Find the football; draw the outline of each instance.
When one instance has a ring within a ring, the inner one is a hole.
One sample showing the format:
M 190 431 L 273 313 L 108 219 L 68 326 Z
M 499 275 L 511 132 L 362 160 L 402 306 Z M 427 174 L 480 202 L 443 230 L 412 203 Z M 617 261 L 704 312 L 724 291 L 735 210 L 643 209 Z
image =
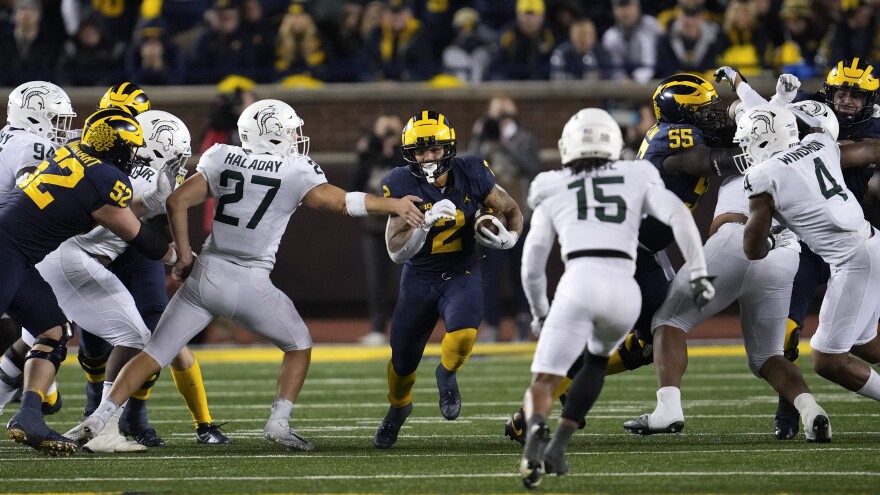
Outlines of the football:
M 498 234 L 499 230 L 498 226 L 490 219 L 495 218 L 507 229 L 507 224 L 505 216 L 499 212 L 489 208 L 478 209 L 475 215 L 475 219 L 474 228 L 475 234 L 480 232 L 480 228 L 484 227 L 493 234 Z

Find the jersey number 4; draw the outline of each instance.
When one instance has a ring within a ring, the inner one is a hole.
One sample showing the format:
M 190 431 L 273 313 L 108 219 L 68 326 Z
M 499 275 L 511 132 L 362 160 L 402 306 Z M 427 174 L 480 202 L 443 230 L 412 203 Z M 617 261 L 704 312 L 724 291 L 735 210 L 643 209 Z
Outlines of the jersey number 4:
M 234 226 L 239 226 L 239 219 L 223 212 L 224 208 L 228 205 L 236 203 L 243 199 L 245 179 L 241 172 L 226 169 L 220 174 L 220 187 L 228 187 L 230 181 L 235 181 L 234 192 L 220 196 L 217 200 L 217 205 L 214 220 L 218 222 Z M 268 187 L 269 189 L 247 225 L 247 229 L 255 229 L 273 201 L 281 185 L 281 179 L 258 176 L 251 176 L 250 183 L 262 186 Z
M 600 186 L 607 184 L 624 184 L 624 177 L 615 176 L 613 177 L 596 177 L 591 180 L 592 188 L 592 195 L 596 202 L 609 206 L 601 206 L 595 208 L 595 216 L 597 220 L 605 222 L 616 223 L 622 223 L 626 217 L 626 204 L 623 197 L 615 195 L 605 195 Z M 582 179 L 568 184 L 568 189 L 576 189 L 578 220 L 586 220 L 588 216 L 588 206 L 586 188 L 586 179 Z M 614 205 L 613 213 L 609 213 L 610 205 Z

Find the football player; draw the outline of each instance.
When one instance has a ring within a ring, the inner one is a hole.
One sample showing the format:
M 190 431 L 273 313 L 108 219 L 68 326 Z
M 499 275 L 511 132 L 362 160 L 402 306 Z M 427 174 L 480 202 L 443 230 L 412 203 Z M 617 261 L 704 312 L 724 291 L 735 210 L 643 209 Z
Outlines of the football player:
M 261 100 L 246 108 L 237 122 L 243 147 L 216 144 L 202 155 L 197 170 L 166 202 L 175 243 L 181 254 L 172 275 L 186 280 L 172 299 L 145 349 L 128 364 L 94 413 L 66 435 L 76 440 L 88 439 L 101 431 L 115 412 L 147 378 L 169 364 L 189 340 L 217 316 L 228 317 L 275 343 L 285 353 L 278 379 L 277 396 L 263 433 L 266 439 L 296 450 L 312 450 L 315 446 L 288 425 L 309 366 L 312 343 L 308 330 L 289 298 L 272 284 L 270 277 L 279 243 L 289 218 L 301 203 L 313 208 L 354 216 L 395 214 L 411 225 L 420 225 L 424 217 L 412 202 L 420 199 L 414 196 L 392 199 L 355 192 L 348 193 L 328 183 L 323 171 L 308 155 L 309 138 L 302 134 L 303 121 L 288 104 L 277 100 Z M 212 197 L 217 198 L 211 232 L 197 261 L 192 255 L 188 231 L 188 210 Z
M 656 371 L 660 387 L 657 393 L 657 406 L 653 412 L 624 423 L 624 428 L 631 432 L 646 435 L 657 433 L 678 433 L 684 428 L 684 417 L 681 405 L 681 380 L 687 366 L 686 333 L 736 300 L 739 304 L 744 341 L 750 369 L 757 376 L 766 380 L 783 397 L 795 405 L 806 428 L 805 433 L 808 441 L 831 441 L 829 418 L 811 395 L 800 371 L 783 356 L 783 344 L 792 282 L 798 267 L 798 247 L 793 233 L 785 229 L 776 229 L 768 240 L 774 248 L 770 256 L 761 261 L 749 261 L 739 247 L 742 243 L 743 227 L 748 217 L 748 200 L 742 189 L 742 176 L 726 177 L 720 188 L 709 238 L 704 247 L 710 270 L 717 278 L 715 299 L 701 310 L 688 301 L 687 264 L 681 269 L 673 282 L 666 300 L 654 317 Z M 718 73 L 729 79 L 746 101 L 755 97 L 746 93 L 747 85 L 740 82 L 735 70 L 724 67 Z M 822 112 L 836 138 L 837 123 L 827 106 Z M 784 96 L 776 94 L 774 100 L 782 101 Z
M 142 319 L 150 330 L 154 330 L 168 302 L 165 284 L 165 269 L 163 265 L 145 258 L 132 248 L 114 254 L 108 267 L 133 297 Z M 183 396 L 195 423 L 197 444 L 227 444 L 229 440 L 212 421 L 199 364 L 189 347 L 184 347 L 170 365 L 172 377 L 179 392 Z M 90 327 L 77 320 L 81 325 L 78 359 L 87 376 L 85 417 L 91 414 L 101 400 L 106 367 L 111 348 L 107 342 L 95 337 Z M 147 447 L 159 447 L 166 444 L 148 421 L 146 402 L 159 375 L 149 378 L 128 402 L 120 421 L 121 430 Z M 108 89 L 99 102 L 99 108 L 126 107 L 139 114 L 151 110 L 151 103 L 145 91 L 137 85 L 130 82 L 124 82 Z M 148 149 L 141 152 L 142 158 L 158 162 L 171 158 L 166 154 L 173 149 L 183 151 L 180 146 L 157 145 L 156 141 L 172 139 L 176 130 L 158 126 L 150 126 L 151 134 L 145 133 Z M 155 224 L 162 225 L 166 223 L 163 210 L 151 218 Z M 185 137 L 189 148 L 189 134 L 186 130 Z M 181 173 L 185 175 L 187 169 L 180 167 Z M 179 128 L 182 123 L 178 120 L 175 126 Z M 147 173 L 148 168 L 139 171 Z M 184 138 L 182 133 L 177 140 Z
M 386 243 L 391 260 L 404 264 L 400 285 L 400 294 L 393 315 L 390 338 L 392 356 L 387 369 L 389 410 L 374 435 L 374 447 L 388 449 L 396 442 L 400 428 L 412 410 L 412 390 L 425 346 L 440 317 L 447 327 L 442 343 L 441 361 L 435 370 L 441 415 L 449 421 L 460 415 L 461 401 L 456 375 L 471 353 L 483 312 L 482 284 L 475 248 L 475 241 L 494 249 L 510 249 L 515 245 L 523 227 L 522 213 L 516 202 L 497 184 L 487 162 L 475 156 L 456 156 L 456 138 L 454 129 L 446 117 L 436 111 L 424 110 L 409 119 L 402 133 L 402 153 L 408 165 L 395 168 L 382 180 L 384 196 L 397 198 L 412 195 L 420 196 L 419 208 L 426 212 L 424 225 L 411 226 L 399 218 L 390 218 L 386 228 Z M 499 230 L 494 235 L 485 225 L 474 233 L 475 214 L 480 207 L 491 208 L 505 218 L 506 227 L 497 219 L 492 220 Z
M 618 161 L 624 143 L 619 126 L 605 110 L 589 108 L 578 112 L 566 123 L 559 141 L 563 169 L 540 173 L 534 180 L 529 191 L 529 206 L 534 210 L 530 231 L 525 242 L 521 275 L 535 323 L 533 327 L 541 331 L 531 369 L 534 378 L 524 397 L 527 426 L 525 447 L 519 471 L 526 489 L 537 487 L 544 473 L 566 474 L 570 468 L 565 456 L 570 438 L 596 400 L 603 386 L 609 358 L 636 321 L 641 309 L 641 296 L 638 284 L 633 277 L 640 225 L 645 215 L 670 227 L 688 262 L 685 278 L 694 307 L 701 307 L 712 301 L 714 290 L 707 273 L 699 232 L 688 210 L 676 195 L 665 188 L 658 170 L 648 160 Z M 552 395 L 579 354 L 583 356 L 583 365 L 574 377 L 553 440 L 547 423 L 553 400 Z M 551 306 L 547 298 L 545 266 L 557 234 L 565 267 Z
M 70 237 L 92 228 L 95 222 L 105 226 L 125 241 L 135 246 L 151 259 L 173 262 L 177 259 L 176 251 L 156 233 L 143 226 L 129 207 L 133 194 L 127 172 L 136 149 L 144 144 L 142 128 L 130 114 L 117 108 L 97 111 L 86 120 L 81 140 L 64 146 L 16 186 L 0 208 L 0 255 L 5 263 L 0 290 L 0 310 L 7 312 L 38 338 L 25 358 L 22 401 L 20 411 L 7 423 L 7 434 L 15 441 L 51 455 L 70 455 L 77 444 L 47 427 L 40 410 L 41 401 L 66 355 L 66 345 L 72 335 L 71 327 L 60 308 L 50 286 L 40 276 L 34 265 Z
M 68 139 L 72 118 L 76 116 L 67 93 L 55 84 L 43 81 L 32 81 L 18 86 L 10 92 L 7 110 L 7 124 L 0 132 L 0 196 L 4 196 L 12 190 L 17 182 L 33 171 L 45 160 L 53 155 L 56 147 L 60 146 Z M 0 411 L 21 388 L 25 355 L 31 342 L 19 340 L 6 349 L 0 362 Z M 54 381 L 44 398 L 43 413 L 51 414 L 60 409 L 59 395 Z M 19 326 L 12 325 L 12 329 L 22 332 Z
M 638 158 L 648 160 L 657 168 L 666 187 L 678 196 L 690 210 L 694 210 L 707 189 L 709 177 L 738 175 L 734 157 L 741 152 L 732 143 L 732 123 L 727 117 L 726 111 L 718 107 L 720 100 L 712 84 L 700 76 L 689 74 L 678 74 L 661 81 L 653 95 L 653 107 L 658 123 L 648 131 L 638 153 Z M 642 293 L 642 307 L 633 329 L 610 358 L 608 373 L 613 374 L 637 368 L 653 362 L 651 323 L 654 314 L 664 301 L 674 272 L 664 250 L 674 241 L 671 229 L 655 219 L 647 218 L 640 226 L 635 277 Z M 505 426 L 505 435 L 522 444 L 525 423 L 521 409 L 511 416 Z M 579 358 L 553 395 L 564 401 L 564 392 L 582 364 Z
M 876 296 L 876 288 L 880 286 L 880 236 L 865 219 L 853 192 L 844 186 L 844 178 L 840 165 L 840 151 L 833 139 L 825 133 L 814 133 L 799 141 L 796 132 L 790 132 L 796 125 L 794 115 L 784 107 L 760 106 L 748 110 L 738 124 L 737 137 L 751 166 L 742 182 L 749 197 L 749 217 L 745 227 L 743 247 L 748 259 L 762 259 L 768 255 L 769 246 L 766 240 L 774 218 L 794 232 L 817 255 L 832 266 L 819 316 L 819 325 L 810 343 L 814 370 L 821 376 L 865 397 L 880 401 L 880 376 L 868 363 L 880 363 L 880 337 L 877 332 L 877 322 L 880 317 L 880 300 Z

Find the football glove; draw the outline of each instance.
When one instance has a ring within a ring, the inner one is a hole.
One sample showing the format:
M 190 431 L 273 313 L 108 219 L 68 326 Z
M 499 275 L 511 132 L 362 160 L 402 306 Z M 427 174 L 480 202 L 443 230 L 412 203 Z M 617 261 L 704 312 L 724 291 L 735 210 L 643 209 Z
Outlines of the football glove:
M 797 236 L 789 229 L 781 225 L 772 227 L 768 236 L 768 246 L 769 250 L 789 246 L 797 241 Z
M 447 219 L 450 220 L 454 220 L 456 216 L 456 207 L 450 200 L 444 199 L 434 204 L 431 209 L 426 212 L 424 218 L 424 223 L 420 228 L 426 231 L 430 230 L 431 227 L 441 220 Z
M 690 282 L 690 288 L 691 296 L 697 308 L 700 310 L 710 302 L 715 297 L 715 288 L 711 282 L 715 277 L 698 277 Z
M 476 241 L 482 245 L 490 248 L 499 249 L 509 249 L 515 246 L 519 236 L 516 232 L 509 231 L 493 216 L 492 221 L 499 229 L 498 233 L 494 234 L 485 227 L 481 227 L 475 234 Z
M 539 337 L 542 330 L 543 324 L 546 318 L 547 317 L 540 317 L 534 316 L 531 322 L 531 330 L 533 335 Z
M 721 66 L 714 72 L 715 82 L 719 83 L 723 81 L 727 82 L 732 90 L 736 90 L 735 84 L 737 75 L 739 75 L 741 81 L 746 83 L 746 80 L 736 68 L 728 66 Z
M 791 74 L 783 74 L 779 76 L 776 86 L 776 94 L 779 98 L 775 99 L 779 104 L 784 105 L 791 103 L 795 97 L 800 86 L 800 82 L 798 78 Z

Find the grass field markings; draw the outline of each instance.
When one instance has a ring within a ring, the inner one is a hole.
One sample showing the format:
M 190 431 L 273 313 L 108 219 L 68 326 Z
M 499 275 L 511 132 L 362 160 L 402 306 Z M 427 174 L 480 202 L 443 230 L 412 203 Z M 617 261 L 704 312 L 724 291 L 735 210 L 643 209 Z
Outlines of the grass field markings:
M 260 481 L 297 481 L 320 480 L 370 480 L 389 479 L 393 480 L 416 479 L 456 479 L 479 478 L 518 478 L 520 473 L 512 472 L 498 473 L 457 473 L 413 474 L 409 473 L 369 475 L 315 475 L 293 476 L 222 476 L 200 477 L 125 477 L 103 478 L 12 478 L 4 480 L 10 482 L 156 482 L 173 482 Z M 600 472 L 570 473 L 565 476 L 569 478 L 590 477 L 650 477 L 665 478 L 669 477 L 742 476 L 769 476 L 826 477 L 830 476 L 839 477 L 864 476 L 869 477 L 880 477 L 880 472 L 852 471 L 825 471 L 821 472 L 799 471 L 705 471 L 676 472 L 672 471 L 654 472 L 628 472 Z

